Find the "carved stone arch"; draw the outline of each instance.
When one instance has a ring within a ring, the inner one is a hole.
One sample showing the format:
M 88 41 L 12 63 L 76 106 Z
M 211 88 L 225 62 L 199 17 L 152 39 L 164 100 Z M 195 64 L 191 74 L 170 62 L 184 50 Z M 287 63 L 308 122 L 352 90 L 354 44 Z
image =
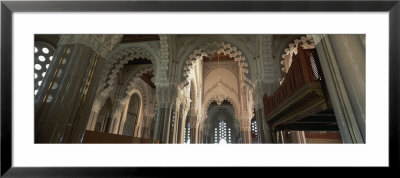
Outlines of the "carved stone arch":
M 152 71 L 154 72 L 154 67 L 152 66 L 148 66 L 150 67 L 146 67 L 138 70 L 132 73 L 128 78 L 129 79 L 126 83 L 125 88 L 124 86 L 125 90 L 125 93 L 128 93 L 130 89 L 134 88 L 135 84 L 137 83 L 134 83 L 138 81 L 135 81 L 140 79 L 139 77 L 145 73 Z M 146 86 L 145 84 L 146 88 L 148 88 L 147 85 Z
M 128 102 L 133 94 L 137 94 L 139 97 L 140 104 L 139 109 L 139 115 L 137 119 L 137 123 L 135 125 L 135 129 L 141 123 L 141 119 L 142 119 L 144 112 L 143 114 L 144 106 L 144 102 L 142 93 L 137 89 L 132 89 L 130 95 L 124 98 L 123 101 L 124 102 L 126 106 L 123 112 L 124 112 L 123 115 L 124 117 L 121 118 L 120 125 L 119 134 L 122 134 L 123 132 L 124 125 L 126 121 L 126 113 L 127 113 L 130 102 Z
M 245 68 L 248 70 L 257 70 L 256 64 L 255 61 L 257 60 L 252 60 L 256 57 L 253 50 L 249 48 L 249 45 L 240 40 L 239 41 L 237 37 L 225 36 L 227 37 L 223 37 L 223 41 L 230 44 L 234 45 L 238 50 L 242 52 L 242 53 L 246 58 L 246 63 L 248 63 L 248 66 Z M 249 79 L 253 79 L 254 76 L 251 75 L 251 72 L 249 72 Z M 241 36 L 240 34 L 239 36 Z
M 239 121 L 239 118 L 235 117 L 235 110 L 233 104 L 229 102 L 232 106 L 232 108 L 228 106 L 223 106 L 223 105 L 216 107 L 211 110 L 210 111 L 210 116 L 211 116 L 215 115 L 218 111 L 218 110 L 222 109 L 226 110 L 231 114 L 232 114 L 233 117 Z
M 128 63 L 129 61 L 141 58 L 145 58 L 151 61 L 156 68 L 156 61 L 154 55 L 144 48 L 142 47 L 133 46 L 135 47 L 129 47 L 122 49 L 117 50 L 111 55 L 109 55 L 105 69 L 103 72 L 102 80 L 100 83 L 99 88 L 100 92 L 108 93 L 109 92 L 113 89 L 113 82 L 114 84 L 118 73 L 123 68 L 124 64 Z
M 126 102 L 128 101 L 132 94 L 137 93 L 138 93 L 142 102 L 142 111 L 144 115 L 147 115 L 152 113 L 147 113 L 149 109 L 149 101 L 151 100 L 150 95 L 149 89 L 144 81 L 137 77 L 132 81 L 131 80 L 130 85 L 128 85 L 125 91 L 125 95 L 126 94 L 123 98 L 123 101 Z
M 240 51 L 240 49 L 233 45 L 229 43 L 226 43 L 225 40 L 221 39 L 222 40 L 217 39 L 219 40 L 201 40 L 201 42 L 196 43 L 193 48 L 191 48 L 190 52 L 186 52 L 187 55 L 183 55 L 181 59 L 180 60 L 179 67 L 180 65 L 183 69 L 183 77 L 187 80 L 188 75 L 192 69 L 191 66 L 193 65 L 193 61 L 200 60 L 205 56 L 207 56 L 207 52 L 206 52 L 204 47 L 211 43 L 219 43 L 220 48 L 217 53 L 222 53 L 226 55 L 228 54 L 230 57 L 234 57 L 234 60 L 240 62 L 241 71 L 245 74 L 249 73 L 248 72 L 248 68 L 249 64 L 248 64 L 246 59 L 247 59 L 246 55 Z M 188 55 L 188 59 L 184 60 Z M 182 81 L 181 78 L 180 81 Z
M 214 41 L 222 42 L 226 44 L 231 44 L 234 46 L 236 46 L 239 51 L 243 52 L 243 55 L 247 58 L 245 59 L 250 59 L 253 57 L 252 53 L 246 46 L 241 44 L 242 42 L 239 41 L 234 39 L 233 37 L 231 38 L 215 36 L 212 36 L 210 37 L 198 40 L 197 39 L 195 40 L 190 41 L 190 46 L 185 46 L 185 48 L 186 50 L 179 55 L 179 62 L 180 60 L 179 66 L 182 68 L 185 64 L 185 60 L 187 57 L 188 56 L 193 53 L 193 51 L 197 49 L 201 46 L 204 46 L 206 43 Z
M 234 100 L 229 96 L 225 96 L 224 99 L 225 100 L 232 104 L 232 105 L 234 109 L 235 117 L 238 118 L 239 118 L 239 103 L 233 102 Z M 202 118 L 206 119 L 208 117 L 207 112 L 209 107 L 211 103 L 215 101 L 215 100 L 211 98 L 212 99 L 210 99 L 206 101 L 204 106 L 205 106 L 203 111 L 203 115 L 204 117 Z

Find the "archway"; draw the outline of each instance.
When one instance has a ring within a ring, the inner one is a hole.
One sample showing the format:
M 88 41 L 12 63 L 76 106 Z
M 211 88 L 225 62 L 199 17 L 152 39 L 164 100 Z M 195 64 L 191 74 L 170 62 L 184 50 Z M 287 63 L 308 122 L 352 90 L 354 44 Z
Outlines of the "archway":
M 108 62 L 102 75 L 102 80 L 99 85 L 98 90 L 102 95 L 107 95 L 113 88 L 114 90 L 114 85 L 117 81 L 117 75 L 126 64 L 129 64 L 129 62 L 135 62 L 135 60 L 145 59 L 151 61 L 155 68 L 157 67 L 156 62 L 154 55 L 149 52 L 148 50 L 141 47 L 129 47 L 131 48 L 127 48 L 120 50 L 116 50 L 114 51 L 119 51 L 114 54 L 110 55 L 109 59 L 106 60 L 110 62 Z
M 210 59 L 215 57 L 216 56 L 223 55 L 233 59 L 234 61 L 239 62 L 240 71 L 243 77 L 243 80 L 248 80 L 245 76 L 248 72 L 248 64 L 245 57 L 240 50 L 239 50 L 234 46 L 230 44 L 226 44 L 222 42 L 211 41 L 204 44 L 197 49 L 193 51 L 193 52 L 185 62 L 186 64 L 183 69 L 184 69 L 184 78 L 185 76 L 188 81 L 191 73 L 193 73 L 194 68 L 192 67 L 195 62 L 199 60 L 203 60 L 204 57 L 210 58 Z
M 134 93 L 131 97 L 129 102 L 126 117 L 125 122 L 123 128 L 122 135 L 131 136 L 135 135 L 134 134 L 138 119 L 139 119 L 141 110 L 141 102 L 142 104 L 140 97 L 137 93 Z
M 233 105 L 227 100 L 224 100 L 221 104 L 215 103 L 217 102 L 212 102 L 208 108 L 207 114 L 208 116 L 203 123 L 203 136 L 202 143 L 221 144 L 225 144 L 238 143 L 240 138 L 239 133 L 239 120 L 235 117 L 235 113 Z

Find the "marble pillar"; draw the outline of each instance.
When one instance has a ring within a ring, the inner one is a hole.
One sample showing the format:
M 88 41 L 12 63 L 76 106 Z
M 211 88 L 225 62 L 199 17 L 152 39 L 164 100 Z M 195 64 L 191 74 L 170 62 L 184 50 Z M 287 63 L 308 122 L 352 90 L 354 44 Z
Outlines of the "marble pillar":
M 242 118 L 240 121 L 240 133 L 242 141 L 242 143 L 248 144 L 251 143 L 251 132 L 250 128 L 251 124 L 248 118 Z
M 189 119 L 190 119 L 190 143 L 193 144 L 199 143 L 198 140 L 199 128 L 199 124 L 197 124 L 197 115 L 191 115 Z
M 115 46 L 121 39 L 122 35 L 66 35 L 62 36 L 50 67 L 48 71 L 51 75 L 46 75 L 35 97 L 35 143 L 79 143 L 82 141 L 89 119 L 101 74 L 105 64 L 105 57 Z
M 365 122 L 365 103 L 366 93 L 365 82 L 366 78 L 365 67 L 366 60 L 365 53 L 365 47 L 359 35 L 328 35 L 333 48 L 339 67 L 339 69 L 342 75 L 344 84 L 346 88 L 353 111 L 357 120 L 357 124 L 364 140 L 365 140 L 366 125 Z
M 365 59 L 365 49 L 361 38 L 357 35 L 311 35 L 315 42 L 323 73 L 328 91 L 342 138 L 344 143 L 365 143 Z
M 258 111 L 260 118 L 261 121 L 260 124 L 259 124 L 262 129 L 262 132 L 261 132 L 263 136 L 262 137 L 262 143 L 273 143 L 272 139 L 272 135 L 269 124 L 268 123 L 265 119 L 264 110 L 264 109 L 262 106 Z M 260 133 L 259 135 L 261 135 Z
M 162 144 L 163 143 L 169 143 L 169 137 L 171 121 L 172 109 L 168 108 L 166 108 L 165 116 L 163 117 L 165 117 L 163 125 Z
M 155 124 L 153 132 L 153 143 L 160 143 L 160 138 L 161 140 L 160 133 L 160 129 L 162 124 L 161 123 L 163 119 L 165 111 L 165 108 L 161 107 L 160 106 L 157 110 L 157 114 L 155 122 Z

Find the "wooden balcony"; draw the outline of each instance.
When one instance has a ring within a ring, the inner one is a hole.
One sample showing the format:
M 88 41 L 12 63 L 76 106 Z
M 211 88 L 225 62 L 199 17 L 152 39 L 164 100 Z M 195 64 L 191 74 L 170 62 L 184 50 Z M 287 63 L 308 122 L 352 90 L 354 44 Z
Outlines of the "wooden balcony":
M 319 128 L 331 130 L 337 130 L 337 124 L 332 111 L 329 116 L 330 117 L 315 117 L 314 120 L 308 122 L 302 121 L 303 119 L 310 120 L 310 116 L 315 116 L 321 113 L 332 110 L 324 88 L 325 86 L 322 73 L 317 55 L 315 49 L 303 49 L 300 45 L 298 48 L 298 54 L 293 56 L 292 63 L 284 80 L 280 86 L 273 95 L 269 96 L 265 95 L 263 99 L 264 105 L 264 109 L 267 122 L 270 124 L 272 131 L 279 130 L 318 130 L 316 126 Z

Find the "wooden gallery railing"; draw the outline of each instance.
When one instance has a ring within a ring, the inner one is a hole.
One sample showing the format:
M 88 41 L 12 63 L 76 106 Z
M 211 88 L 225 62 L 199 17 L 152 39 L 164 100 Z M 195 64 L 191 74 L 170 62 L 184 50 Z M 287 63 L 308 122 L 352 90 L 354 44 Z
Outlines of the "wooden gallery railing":
M 315 113 L 328 109 L 322 86 L 323 77 L 316 51 L 315 49 L 303 49 L 299 44 L 297 56 L 293 54 L 292 63 L 284 80 L 280 86 L 273 95 L 270 96 L 264 95 L 263 100 L 265 115 L 267 121 L 270 125 L 273 132 L 276 126 L 282 124 L 287 124 L 292 123 L 309 115 Z
M 152 141 L 151 139 L 146 139 L 129 136 L 113 134 L 101 132 L 92 131 L 86 130 L 85 133 L 82 143 L 144 143 L 148 144 L 153 142 Z

